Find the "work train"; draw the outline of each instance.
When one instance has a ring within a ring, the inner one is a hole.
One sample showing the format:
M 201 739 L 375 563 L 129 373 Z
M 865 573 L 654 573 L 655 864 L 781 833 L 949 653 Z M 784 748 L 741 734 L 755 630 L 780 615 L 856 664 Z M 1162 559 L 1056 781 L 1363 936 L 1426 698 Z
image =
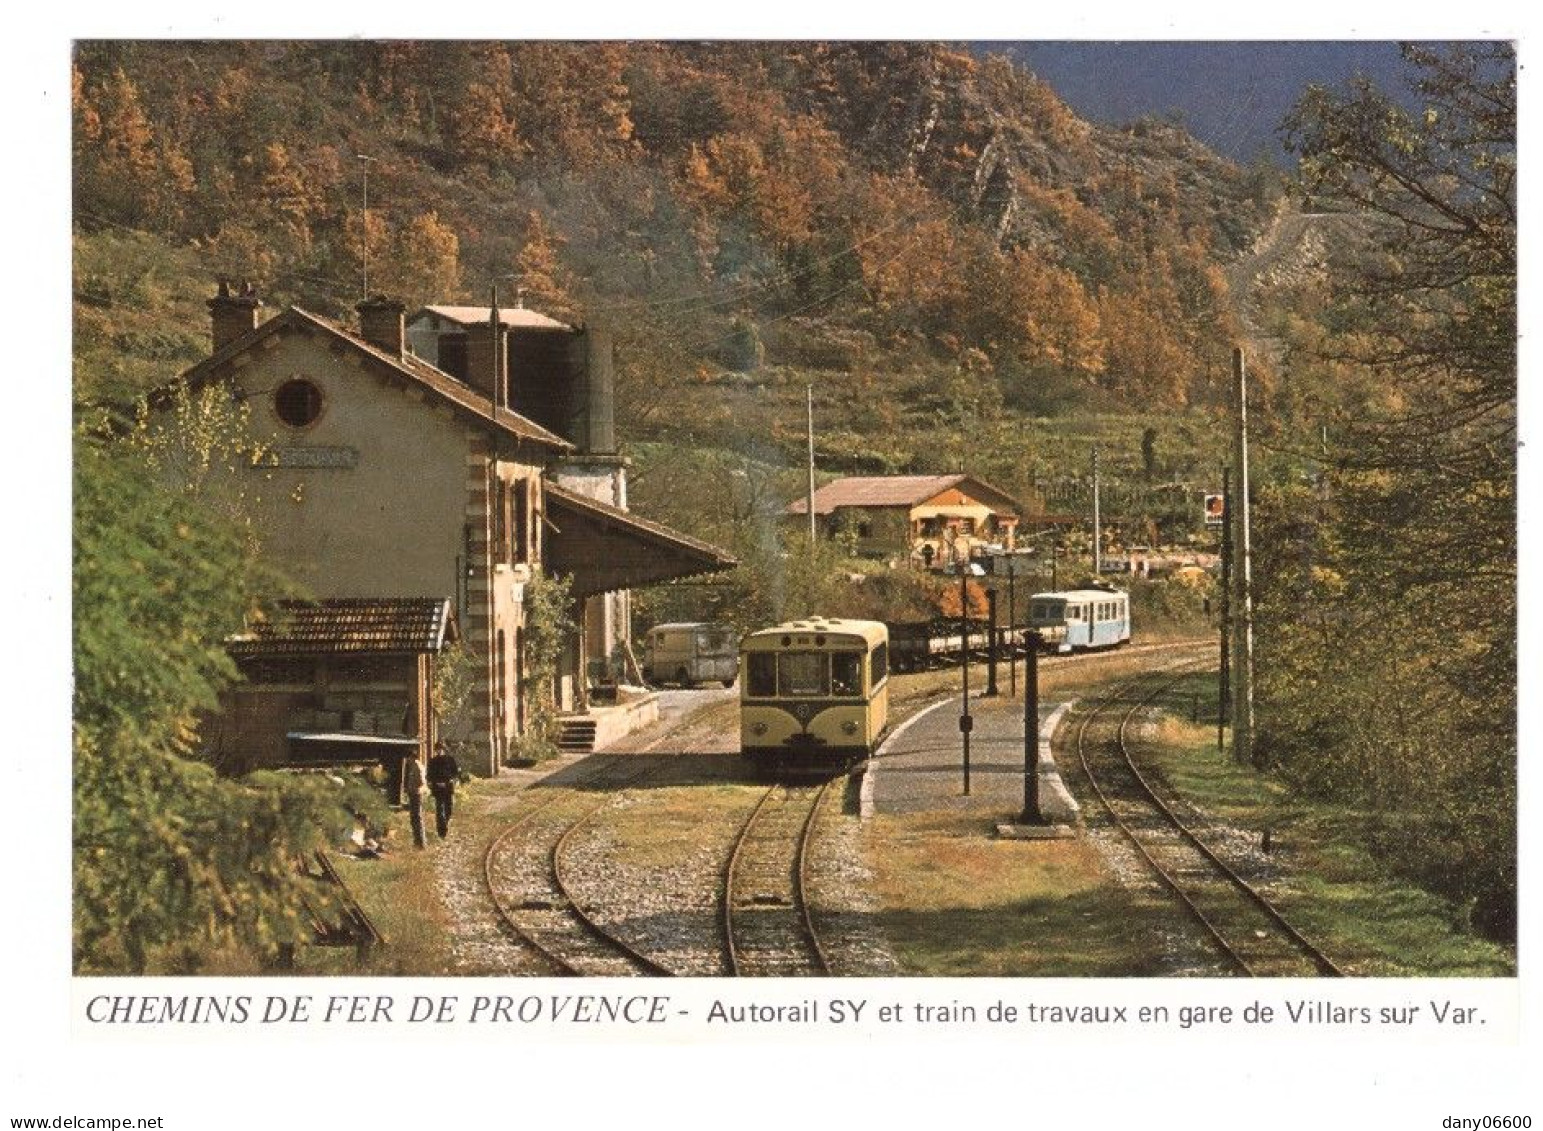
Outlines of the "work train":
M 1129 594 L 1112 588 L 1037 593 L 1028 598 L 1028 626 L 998 627 L 998 646 L 1003 655 L 1021 655 L 1031 631 L 1040 633 L 1042 650 L 1060 653 L 1117 646 L 1131 640 Z M 986 655 L 990 644 L 989 622 L 969 618 L 962 629 L 958 618 L 890 625 L 894 669 L 907 672 L 955 664 L 966 650 L 973 655 Z
M 1030 625 L 1041 636 L 1044 649 L 1062 653 L 1083 649 L 1113 647 L 1129 642 L 1131 635 L 1131 624 L 1129 595 L 1123 591 L 1108 589 L 1083 589 L 1069 591 L 1034 594 L 1029 601 Z
M 882 622 L 809 617 L 753 632 L 744 637 L 740 646 L 741 751 L 747 758 L 770 769 L 812 769 L 843 766 L 869 757 L 881 742 L 888 724 L 889 631 Z

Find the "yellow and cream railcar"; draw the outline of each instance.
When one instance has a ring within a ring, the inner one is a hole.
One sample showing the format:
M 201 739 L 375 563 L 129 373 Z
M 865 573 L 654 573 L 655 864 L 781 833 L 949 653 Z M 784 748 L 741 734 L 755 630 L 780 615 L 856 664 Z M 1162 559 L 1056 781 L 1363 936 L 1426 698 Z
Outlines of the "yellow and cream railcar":
M 748 759 L 773 767 L 802 768 L 841 767 L 872 755 L 887 728 L 889 649 L 888 628 L 881 622 L 811 617 L 756 631 L 743 638 L 740 649 L 741 750 Z

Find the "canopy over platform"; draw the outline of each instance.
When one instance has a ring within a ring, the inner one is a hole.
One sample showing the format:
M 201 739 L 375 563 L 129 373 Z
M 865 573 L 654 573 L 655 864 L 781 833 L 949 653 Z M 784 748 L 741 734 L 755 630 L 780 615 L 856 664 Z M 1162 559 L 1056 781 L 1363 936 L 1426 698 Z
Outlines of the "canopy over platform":
M 573 596 L 581 598 L 618 590 L 642 587 L 667 581 L 734 568 L 738 561 L 717 547 L 631 513 L 548 483 L 546 489 L 548 516 L 556 530 L 548 545 L 548 572 L 573 577 Z

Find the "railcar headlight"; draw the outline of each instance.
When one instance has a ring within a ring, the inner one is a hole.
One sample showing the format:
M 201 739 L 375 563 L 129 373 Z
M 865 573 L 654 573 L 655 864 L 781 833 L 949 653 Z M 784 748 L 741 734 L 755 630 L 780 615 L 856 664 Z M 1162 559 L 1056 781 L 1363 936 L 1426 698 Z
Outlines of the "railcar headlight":
M 844 733 L 849 736 L 855 735 L 858 730 L 858 723 L 852 720 L 848 720 L 843 723 L 841 728 Z
M 767 733 L 768 727 L 765 722 L 758 721 L 753 724 L 750 729 L 755 736 L 762 736 Z

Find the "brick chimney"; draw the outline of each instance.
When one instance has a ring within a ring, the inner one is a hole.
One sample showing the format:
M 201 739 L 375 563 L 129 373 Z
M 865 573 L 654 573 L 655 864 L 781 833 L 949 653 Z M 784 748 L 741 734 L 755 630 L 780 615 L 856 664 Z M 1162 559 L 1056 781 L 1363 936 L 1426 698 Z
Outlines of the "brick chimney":
M 497 408 L 508 408 L 508 354 L 507 335 L 502 327 L 496 285 L 492 291 L 489 321 L 468 327 L 466 349 L 466 382 L 489 398 Z
M 262 304 L 251 284 L 240 283 L 237 293 L 233 293 L 229 280 L 221 277 L 218 284 L 218 295 L 206 301 L 211 314 L 213 351 L 217 353 L 231 342 L 256 328 Z
M 400 302 L 379 294 L 360 302 L 356 308 L 359 316 L 361 336 L 372 345 L 395 358 L 401 358 L 405 350 L 405 306 Z

